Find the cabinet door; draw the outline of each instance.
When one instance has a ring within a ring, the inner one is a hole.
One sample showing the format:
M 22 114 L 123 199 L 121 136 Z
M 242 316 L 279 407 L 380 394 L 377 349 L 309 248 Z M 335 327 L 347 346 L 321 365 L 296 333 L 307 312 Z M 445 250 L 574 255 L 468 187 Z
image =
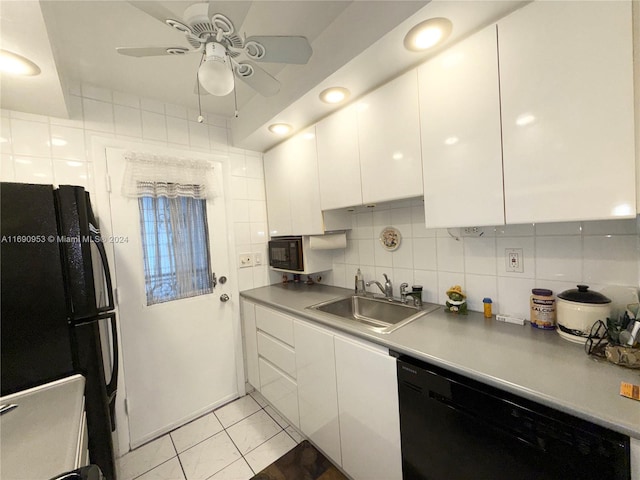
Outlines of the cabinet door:
M 320 199 L 315 127 L 311 127 L 289 140 L 292 149 L 291 154 L 288 186 L 291 195 L 290 200 L 293 233 L 297 235 L 304 235 L 323 234 L 324 230 Z
M 630 447 L 631 469 L 631 480 L 640 480 L 640 440 L 635 438 L 630 438 Z
M 277 146 L 264 154 L 264 161 L 265 183 L 267 210 L 270 236 L 275 236 L 290 235 L 294 234 L 292 227 L 291 215 L 289 183 L 290 179 L 290 156 L 291 146 L 286 142 Z
M 418 98 L 417 71 L 412 70 L 369 94 L 356 104 L 358 115 L 358 132 L 361 170 L 363 203 L 368 203 L 414 197 L 423 195 Z
M 260 390 L 260 384 L 258 360 L 257 335 L 255 312 L 255 305 L 243 299 L 241 301 L 241 313 L 243 325 L 244 345 L 246 368 L 247 380 L 256 390 Z
M 342 456 L 342 467 L 354 479 L 371 479 L 400 480 L 402 476 L 400 442 L 399 409 L 395 358 L 389 356 L 387 350 L 380 347 L 369 346 L 357 341 L 335 336 L 336 369 Z
M 356 107 L 351 106 L 343 109 L 324 119 L 316 125 L 318 160 L 318 166 L 321 206 L 322 210 L 328 210 L 358 205 L 362 204 L 362 193 Z
M 299 428 L 298 403 L 297 387 L 296 382 L 282 371 L 263 358 L 259 356 L 259 364 L 261 387 L 260 392 L 277 410 L 281 412 L 290 423 Z
M 339 428 L 333 334 L 295 320 L 294 327 L 296 350 L 297 379 L 299 407 L 300 429 L 337 464 L 341 464 L 340 439 L 340 432 Z
M 506 223 L 515 223 L 585 220 L 635 216 L 635 184 L 631 2 L 534 2 L 498 22 L 500 79 L 503 122 L 504 171 Z
M 468 225 L 504 225 L 504 210 L 497 45 L 496 26 L 492 25 L 424 64 L 418 69 L 420 108 L 426 227 L 431 228 L 457 227 Z

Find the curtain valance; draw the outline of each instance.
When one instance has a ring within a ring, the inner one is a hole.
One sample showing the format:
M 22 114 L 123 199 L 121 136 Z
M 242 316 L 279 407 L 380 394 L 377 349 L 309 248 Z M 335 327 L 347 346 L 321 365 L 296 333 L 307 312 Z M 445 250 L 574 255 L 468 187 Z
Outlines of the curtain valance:
M 214 171 L 213 165 L 208 161 L 136 152 L 126 152 L 124 156 L 126 164 L 122 188 L 122 194 L 129 198 L 152 197 L 156 198 L 160 197 L 175 198 L 181 196 L 199 199 L 214 198 L 216 194 Z

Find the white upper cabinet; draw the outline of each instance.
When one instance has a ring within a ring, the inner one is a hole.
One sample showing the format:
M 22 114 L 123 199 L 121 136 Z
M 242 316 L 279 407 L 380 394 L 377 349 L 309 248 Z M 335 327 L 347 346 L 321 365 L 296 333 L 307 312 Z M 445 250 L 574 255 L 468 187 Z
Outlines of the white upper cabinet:
M 358 137 L 357 116 L 355 107 L 349 106 L 324 119 L 316 125 L 318 160 L 318 168 L 321 204 L 322 210 L 329 210 L 362 204 L 362 189 Z
M 422 164 L 420 142 L 417 71 L 414 69 L 374 91 L 356 103 L 358 123 L 358 135 L 362 185 L 362 200 L 364 204 L 421 196 L 423 192 L 422 181 Z
M 311 127 L 289 139 L 268 152 L 264 156 L 265 179 L 270 236 L 324 234 L 323 218 L 320 205 L 315 127 Z
M 500 81 L 502 109 L 506 223 L 548 222 L 635 216 L 635 184 L 631 2 L 535 2 L 498 21 Z M 468 81 L 475 83 L 475 76 Z
M 420 112 L 426 225 L 430 228 L 439 228 L 475 225 L 501 225 L 505 223 L 502 172 L 502 162 L 497 44 L 496 27 L 492 25 L 422 65 L 418 70 L 420 101 Z

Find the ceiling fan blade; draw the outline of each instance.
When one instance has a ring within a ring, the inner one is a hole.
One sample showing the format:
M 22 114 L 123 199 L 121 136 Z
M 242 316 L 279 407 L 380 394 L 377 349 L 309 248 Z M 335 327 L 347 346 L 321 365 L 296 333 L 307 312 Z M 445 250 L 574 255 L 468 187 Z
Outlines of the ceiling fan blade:
M 155 18 L 161 22 L 166 25 L 166 19 L 176 19 L 176 15 L 172 12 L 166 8 L 162 6 L 160 2 L 152 1 L 141 1 L 130 0 L 128 3 L 151 16 Z
M 165 55 L 184 55 L 184 54 L 196 52 L 198 50 L 192 50 L 182 47 L 117 47 L 116 50 L 119 54 L 128 56 L 137 57 L 162 56 Z
M 236 77 L 238 78 L 262 95 L 266 97 L 272 96 L 276 94 L 280 91 L 280 82 L 263 69 L 253 62 L 249 61 L 243 61 L 236 64 L 240 67 L 245 64 L 250 66 L 253 71 L 252 75 L 244 76 L 238 73 L 238 70 L 234 69 L 236 72 Z
M 306 64 L 313 52 L 308 40 L 304 37 L 300 36 L 253 36 L 246 39 L 246 46 L 245 51 L 251 59 L 260 62 L 286 63 L 293 64 Z M 260 56 L 261 53 L 259 48 L 252 47 L 250 42 L 254 42 L 264 47 L 264 54 Z M 258 55 L 253 55 L 255 50 Z

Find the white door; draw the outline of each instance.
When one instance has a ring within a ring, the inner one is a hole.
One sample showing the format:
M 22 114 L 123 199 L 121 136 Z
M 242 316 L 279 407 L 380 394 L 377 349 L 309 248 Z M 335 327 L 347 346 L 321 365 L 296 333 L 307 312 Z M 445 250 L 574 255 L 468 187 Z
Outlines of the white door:
M 112 186 L 110 194 L 112 235 L 120 241 L 114 244 L 115 260 L 115 279 L 120 319 L 120 329 L 131 447 L 134 448 L 237 396 L 237 383 L 231 302 L 222 303 L 220 296 L 231 291 L 229 283 L 217 286 L 213 293 L 149 306 L 146 305 L 145 283 L 138 200 L 122 197 L 121 188 L 125 164 L 122 149 L 106 148 L 107 167 Z M 216 184 L 217 197 L 207 200 L 207 212 L 211 268 L 219 279 L 230 274 L 228 254 L 225 209 L 222 182 Z M 213 163 L 221 178 L 223 169 L 219 163 Z

